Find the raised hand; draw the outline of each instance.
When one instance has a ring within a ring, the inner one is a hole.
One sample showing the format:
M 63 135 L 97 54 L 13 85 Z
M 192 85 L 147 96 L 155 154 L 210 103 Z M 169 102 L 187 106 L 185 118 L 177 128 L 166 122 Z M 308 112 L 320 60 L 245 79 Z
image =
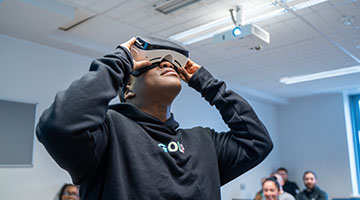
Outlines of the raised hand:
M 133 66 L 133 71 L 135 71 L 143 67 L 150 66 L 151 64 L 151 62 L 147 60 L 135 61 L 133 58 L 134 68 Z M 133 37 L 131 39 L 126 42 L 122 43 L 121 46 L 125 47 L 127 49 L 131 52 L 131 48 L 136 41 L 136 39 L 137 38 Z
M 179 70 L 181 79 L 187 83 L 188 83 L 188 82 L 192 76 L 201 66 L 192 61 L 193 60 L 188 59 L 188 60 L 185 66 L 177 69 Z

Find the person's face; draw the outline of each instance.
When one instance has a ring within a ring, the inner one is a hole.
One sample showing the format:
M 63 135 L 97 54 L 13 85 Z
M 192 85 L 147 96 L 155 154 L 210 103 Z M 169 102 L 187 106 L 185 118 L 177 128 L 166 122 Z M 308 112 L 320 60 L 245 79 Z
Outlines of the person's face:
M 279 192 L 279 190 L 276 185 L 273 181 L 266 181 L 265 183 L 264 181 L 263 188 L 263 193 L 266 200 L 278 200 Z
M 166 93 L 170 94 L 175 94 L 175 96 L 180 92 L 181 88 L 181 82 L 179 74 L 175 71 L 174 67 L 171 63 L 167 61 L 162 61 L 159 66 L 149 70 L 140 76 L 136 78 L 133 88 L 136 94 L 140 93 L 145 92 L 156 95 L 157 94 Z
M 288 179 L 288 175 L 286 171 L 284 170 L 280 170 L 276 172 L 278 173 L 276 174 L 279 174 L 282 178 L 285 183 Z
M 81 199 L 79 197 L 79 191 L 77 187 L 73 186 L 69 186 L 67 187 L 66 187 L 62 196 L 61 195 L 61 200 L 77 200 Z
M 278 173 L 274 174 L 274 175 L 281 186 L 285 185 L 284 184 L 284 182 L 282 176 L 279 174 Z
M 307 173 L 304 177 L 304 185 L 305 185 L 307 189 L 313 189 L 315 186 L 317 181 L 314 175 L 315 174 L 309 173 Z

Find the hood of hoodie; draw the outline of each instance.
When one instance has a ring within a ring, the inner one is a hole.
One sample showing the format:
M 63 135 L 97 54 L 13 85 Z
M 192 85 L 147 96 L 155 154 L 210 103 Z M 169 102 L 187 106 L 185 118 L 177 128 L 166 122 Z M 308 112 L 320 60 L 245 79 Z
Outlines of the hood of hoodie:
M 118 104 L 112 105 L 108 108 L 112 110 L 113 110 L 129 118 L 137 123 L 144 129 L 155 139 L 160 141 L 166 138 L 169 139 L 177 134 L 176 130 L 179 126 L 179 124 L 174 118 L 173 114 L 171 114 L 171 116 L 167 121 L 163 122 L 159 120 L 155 117 L 151 115 L 140 110 L 140 109 L 133 105 L 128 103 L 120 103 Z

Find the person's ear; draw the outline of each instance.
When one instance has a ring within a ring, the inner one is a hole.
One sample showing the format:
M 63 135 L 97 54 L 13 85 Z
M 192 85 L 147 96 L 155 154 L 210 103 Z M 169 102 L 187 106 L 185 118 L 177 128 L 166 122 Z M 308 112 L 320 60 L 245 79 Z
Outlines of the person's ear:
M 127 85 L 126 87 L 126 91 L 124 95 L 124 98 L 125 100 L 133 98 L 137 95 L 135 93 L 130 87 L 130 85 Z

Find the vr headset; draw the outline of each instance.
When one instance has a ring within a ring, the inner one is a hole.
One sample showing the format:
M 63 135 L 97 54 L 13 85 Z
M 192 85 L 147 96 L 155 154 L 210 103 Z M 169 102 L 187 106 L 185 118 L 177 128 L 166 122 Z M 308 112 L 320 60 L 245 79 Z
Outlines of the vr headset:
M 139 76 L 143 73 L 149 70 L 158 66 L 163 61 L 167 61 L 172 63 L 176 72 L 179 73 L 177 69 L 185 66 L 188 60 L 189 55 L 189 51 L 183 47 L 173 42 L 153 37 L 146 37 L 140 36 L 136 37 L 136 41 L 130 50 L 132 56 L 135 61 L 148 60 L 152 63 L 152 65 L 145 67 L 139 69 L 130 73 L 134 76 Z M 127 81 L 126 80 L 122 88 L 120 88 L 120 98 L 121 102 L 126 102 L 124 97 L 126 90 Z
M 131 75 L 138 76 L 147 71 L 159 65 L 163 61 L 167 61 L 172 63 L 174 67 L 177 72 L 179 67 L 183 67 L 185 66 L 189 56 L 189 51 L 183 47 L 173 42 L 153 37 L 141 37 L 137 36 L 135 44 L 131 48 L 131 52 L 132 56 L 135 61 L 145 60 L 149 60 L 152 64 L 151 66 L 145 67 L 131 73 L 133 74 Z

